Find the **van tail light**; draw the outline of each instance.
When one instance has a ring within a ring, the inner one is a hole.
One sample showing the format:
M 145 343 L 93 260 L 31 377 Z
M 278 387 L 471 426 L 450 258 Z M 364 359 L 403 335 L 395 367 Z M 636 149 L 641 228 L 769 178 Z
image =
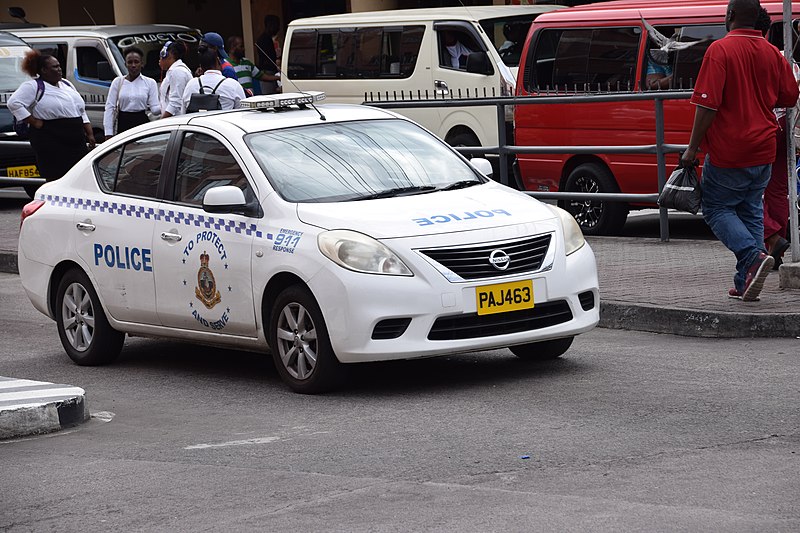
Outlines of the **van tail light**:
M 33 200 L 24 206 L 22 210 L 21 215 L 20 227 L 21 227 L 26 218 L 32 215 L 46 203 L 41 200 Z

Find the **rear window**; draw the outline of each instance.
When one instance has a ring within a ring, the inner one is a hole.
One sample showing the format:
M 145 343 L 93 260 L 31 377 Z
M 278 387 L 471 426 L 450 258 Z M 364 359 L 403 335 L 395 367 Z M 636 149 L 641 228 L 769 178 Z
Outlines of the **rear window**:
M 297 30 L 292 33 L 288 56 L 288 65 L 286 69 L 289 77 L 295 79 L 337 78 L 346 79 L 405 78 L 411 76 L 415 67 L 424 31 L 424 26 L 397 26 L 391 27 L 346 28 L 332 30 Z
M 183 58 L 183 62 L 187 64 L 193 72 L 198 66 L 198 58 L 197 49 L 202 35 L 196 30 L 187 30 L 182 32 L 178 31 L 172 32 L 134 34 L 109 38 L 109 45 L 122 73 L 127 75 L 127 69 L 121 53 L 128 47 L 135 46 L 141 49 L 144 53 L 143 59 L 144 63 L 142 74 L 161 82 L 162 77 L 158 62 L 160 50 L 167 41 L 180 41 L 187 45 L 187 51 Z

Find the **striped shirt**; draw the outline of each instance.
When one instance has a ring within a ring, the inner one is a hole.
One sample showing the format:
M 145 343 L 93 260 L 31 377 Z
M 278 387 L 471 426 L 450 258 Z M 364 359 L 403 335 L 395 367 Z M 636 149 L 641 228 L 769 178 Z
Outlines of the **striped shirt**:
M 261 71 L 256 66 L 253 62 L 246 58 L 243 58 L 239 61 L 237 61 L 231 56 L 229 60 L 235 71 L 239 82 L 244 89 L 253 89 L 253 85 L 254 79 L 259 79 L 261 75 Z

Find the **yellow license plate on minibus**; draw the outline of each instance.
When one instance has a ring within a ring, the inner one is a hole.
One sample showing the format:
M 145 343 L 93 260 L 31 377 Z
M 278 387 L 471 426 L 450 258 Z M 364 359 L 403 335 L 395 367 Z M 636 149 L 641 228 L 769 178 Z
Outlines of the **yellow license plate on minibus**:
M 522 281 L 505 283 L 476 287 L 477 315 L 483 315 L 513 311 L 524 309 L 529 309 L 534 307 L 534 302 L 533 285 L 532 280 L 524 280 Z
M 31 178 L 40 177 L 37 167 L 34 165 L 27 166 L 7 167 L 7 176 L 10 177 L 27 178 Z

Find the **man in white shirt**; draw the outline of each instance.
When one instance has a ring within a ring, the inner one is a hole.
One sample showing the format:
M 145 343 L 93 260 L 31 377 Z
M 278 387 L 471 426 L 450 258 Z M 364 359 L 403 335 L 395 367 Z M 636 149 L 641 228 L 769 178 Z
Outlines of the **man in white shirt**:
M 160 52 L 159 63 L 160 68 L 167 71 L 160 87 L 159 95 L 162 114 L 160 118 L 166 118 L 170 116 L 181 114 L 183 92 L 187 84 L 193 77 L 192 72 L 182 59 L 187 50 L 186 45 L 181 41 L 167 41 Z
M 202 88 L 203 94 L 214 94 L 219 95 L 220 109 L 226 110 L 239 108 L 241 100 L 245 98 L 245 94 L 243 88 L 236 80 L 223 76 L 220 67 L 219 58 L 216 52 L 209 48 L 199 53 L 199 60 L 203 75 L 188 82 L 183 93 L 181 113 L 186 113 L 193 94 L 200 93 Z
M 458 39 L 455 32 L 447 30 L 443 32 L 444 43 L 451 59 L 451 67 L 463 70 L 466 69 L 466 62 L 469 55 L 472 51 L 461 43 Z

